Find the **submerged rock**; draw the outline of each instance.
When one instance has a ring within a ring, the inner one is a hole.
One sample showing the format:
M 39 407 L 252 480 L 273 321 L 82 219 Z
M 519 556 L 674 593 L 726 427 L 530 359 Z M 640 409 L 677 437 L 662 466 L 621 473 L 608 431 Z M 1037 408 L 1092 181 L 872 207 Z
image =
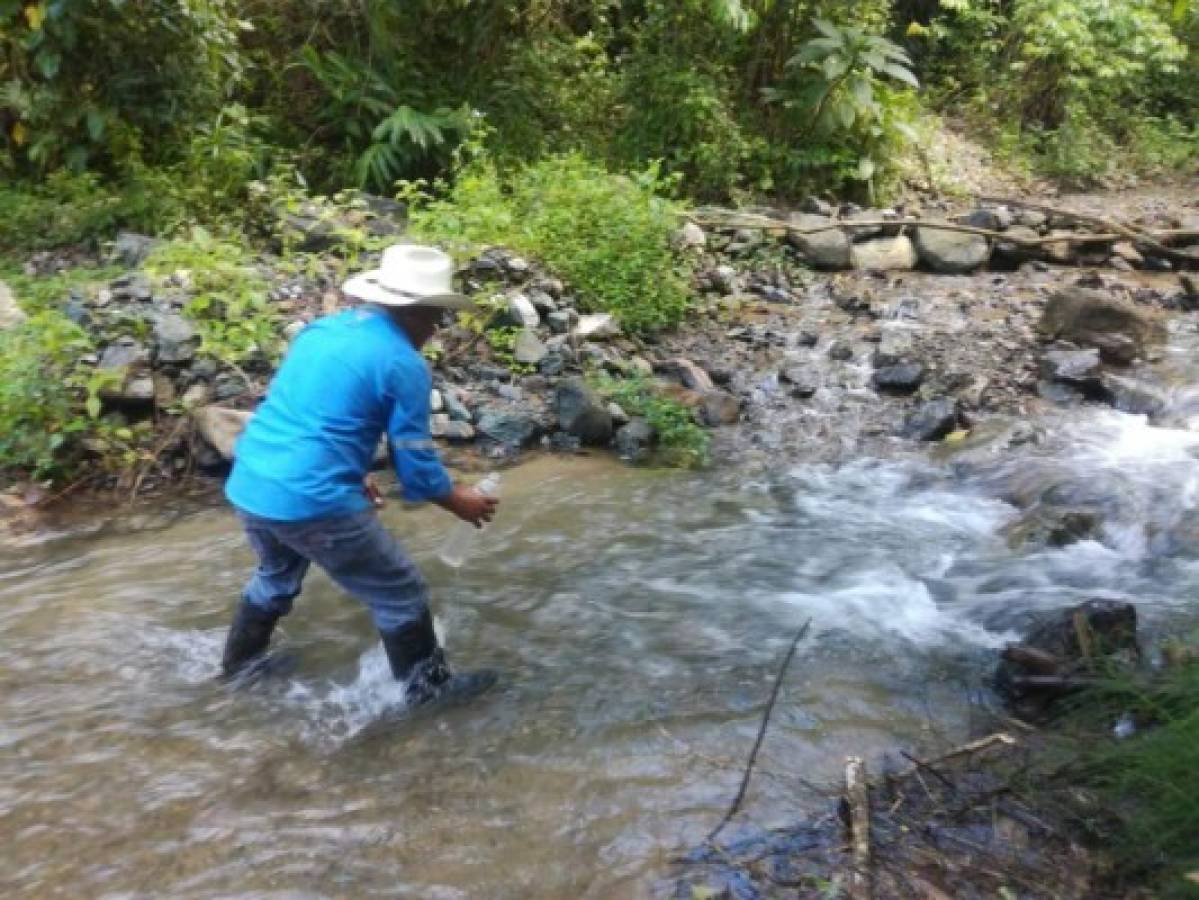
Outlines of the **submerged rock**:
M 700 413 L 704 423 L 712 427 L 735 424 L 740 418 L 741 404 L 739 399 L 726 391 L 717 388 L 707 391 L 703 395 L 700 407 Z
M 1105 361 L 1117 364 L 1128 364 L 1134 355 L 1143 355 L 1149 346 L 1164 342 L 1167 335 L 1165 326 L 1159 317 L 1151 312 L 1097 290 L 1073 287 L 1052 294 L 1036 328 L 1046 340 L 1066 340 L 1082 347 L 1097 347 Z
M 519 450 L 531 444 L 542 431 L 540 423 L 528 412 L 506 407 L 485 407 L 480 409 L 474 428 L 481 437 L 510 451 Z
M 654 430 L 645 418 L 635 417 L 617 431 L 615 437 L 616 451 L 620 458 L 633 463 L 644 461 L 649 455 L 656 437 Z
M 1066 384 L 1088 392 L 1099 391 L 1100 358 L 1098 349 L 1086 350 L 1054 350 L 1046 352 L 1042 357 L 1040 366 L 1043 377 Z
M 927 441 L 936 441 L 942 439 L 956 428 L 958 416 L 956 402 L 951 398 L 943 397 L 925 403 L 906 419 L 899 435 L 910 440 Z

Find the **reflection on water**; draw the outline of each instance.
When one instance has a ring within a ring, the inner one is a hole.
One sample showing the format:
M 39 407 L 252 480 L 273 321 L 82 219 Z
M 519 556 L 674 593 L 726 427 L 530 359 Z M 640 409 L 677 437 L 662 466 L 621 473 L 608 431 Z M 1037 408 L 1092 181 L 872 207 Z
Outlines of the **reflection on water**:
M 1087 437 L 1025 450 L 1019 462 L 957 468 L 899 461 L 800 467 L 757 482 L 737 473 L 684 474 L 637 471 L 584 460 L 543 460 L 507 476 L 503 511 L 467 567 L 449 571 L 434 560 L 449 520 L 436 510 L 386 512 L 435 585 L 438 620 L 453 660 L 500 667 L 506 680 L 486 701 L 439 716 L 397 721 L 398 697 L 364 611 L 315 573 L 283 631 L 300 664 L 292 676 L 240 693 L 214 682 L 225 622 L 251 560 L 230 514 L 212 510 L 154 532 L 49 545 L 0 561 L 0 832 L 6 852 L 0 887 L 6 896 L 80 895 L 522 897 L 613 897 L 652 894 L 671 854 L 706 834 L 733 794 L 778 660 L 798 625 L 811 616 L 813 631 L 795 661 L 746 804 L 760 823 L 782 823 L 814 800 L 805 783 L 835 778 L 845 756 L 962 737 L 994 649 L 1032 608 L 1058 606 L 1098 592 L 1144 600 L 1155 623 L 1179 621 L 1199 582 L 1190 544 L 1155 540 L 1183 523 L 1195 506 L 1195 435 L 1149 428 L 1134 417 L 1090 414 Z M 1012 551 L 1000 530 L 1018 513 L 1003 493 L 1016 475 L 1062 465 L 1085 478 L 1119 474 L 1119 500 L 1101 538 L 1057 550 Z

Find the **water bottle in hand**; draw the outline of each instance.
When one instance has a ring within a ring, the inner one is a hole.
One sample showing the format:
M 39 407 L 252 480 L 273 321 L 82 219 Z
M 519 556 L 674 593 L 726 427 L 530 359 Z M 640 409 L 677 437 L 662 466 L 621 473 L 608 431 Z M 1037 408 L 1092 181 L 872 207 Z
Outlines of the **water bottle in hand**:
M 460 521 L 455 524 L 440 550 L 439 557 L 444 564 L 454 568 L 459 568 L 473 549 L 480 529 L 468 522 Z M 489 497 L 498 497 L 500 477 L 498 472 L 491 472 L 475 485 L 476 490 Z

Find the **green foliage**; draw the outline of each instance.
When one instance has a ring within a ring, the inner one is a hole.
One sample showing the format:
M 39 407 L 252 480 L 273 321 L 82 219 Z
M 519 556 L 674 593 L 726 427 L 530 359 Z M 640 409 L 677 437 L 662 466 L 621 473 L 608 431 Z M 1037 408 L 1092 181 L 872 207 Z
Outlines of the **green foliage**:
M 123 202 L 117 193 L 102 184 L 99 176 L 93 173 L 76 174 L 58 170 L 37 186 L 0 184 L 0 250 L 9 252 L 34 250 L 92 241 L 111 232 L 121 218 Z
M 0 279 L 8 285 L 19 299 L 22 308 L 26 313 L 56 312 L 61 313 L 66 302 L 72 294 L 94 294 L 105 284 L 120 275 L 124 270 L 118 266 L 84 266 L 69 268 L 52 275 L 29 276 L 18 268 L 0 265 Z
M 570 282 L 578 292 L 584 309 L 612 312 L 630 331 L 647 332 L 677 324 L 688 306 L 686 282 L 669 244 L 678 222 L 676 207 L 662 195 L 671 185 L 660 177 L 655 167 L 633 176 L 614 175 L 578 154 L 551 157 L 502 178 L 487 157 L 476 158 L 461 168 L 449 193 L 435 200 L 409 185 L 409 197 L 418 203 L 411 216 L 411 231 L 416 236 L 444 243 L 461 256 L 491 245 L 503 245 L 538 258 Z
M 184 311 L 194 321 L 201 336 L 200 352 L 234 364 L 251 359 L 277 360 L 282 348 L 276 330 L 278 316 L 267 299 L 267 279 L 255 268 L 253 259 L 240 245 L 221 240 L 199 228 L 187 238 L 169 242 L 156 249 L 146 261 L 144 269 L 152 276 L 182 278 L 190 284 L 192 297 Z
M 238 32 L 249 25 L 235 16 L 231 0 L 0 0 L 0 160 L 12 170 L 44 172 L 65 166 L 73 170 L 119 163 L 132 147 L 153 146 L 191 125 L 191 117 L 218 109 L 241 75 L 243 63 L 238 50 Z
M 299 54 L 302 63 L 326 92 L 327 100 L 319 109 L 320 125 L 341 141 L 346 153 L 358 154 L 351 170 L 358 186 L 387 191 L 398 178 L 417 176 L 422 164 L 449 149 L 470 132 L 474 113 L 467 104 L 454 109 L 440 107 L 431 112 L 424 112 L 408 104 L 420 93 L 409 80 L 403 92 L 394 86 L 397 82 L 371 66 L 371 62 L 354 59 L 332 50 L 321 52 L 308 45 Z
M 1082 768 L 1083 782 L 1101 792 L 1105 808 L 1117 812 L 1118 832 L 1106 841 L 1125 874 L 1139 880 L 1147 874 L 1160 885 L 1162 897 L 1197 897 L 1199 888 L 1183 879 L 1187 873 L 1199 870 L 1199 807 L 1193 800 L 1199 793 L 1199 768 L 1195 764 L 1195 749 L 1199 744 L 1199 663 L 1193 662 L 1169 671 L 1146 688 L 1117 678 L 1102 688 L 1085 696 L 1078 714 L 1090 720 L 1111 721 L 1116 715 L 1129 714 L 1143 724 L 1139 733 L 1120 743 L 1099 740 L 1085 755 Z
M 92 349 L 85 333 L 62 316 L 52 312 L 43 312 L 14 327 L 0 332 L 0 471 L 11 475 L 19 473 L 38 479 L 57 475 L 64 465 L 64 456 L 70 448 L 72 438 L 89 429 L 90 423 L 81 401 L 82 385 L 74 369 L 79 357 Z
M 605 377 L 596 381 L 596 387 L 602 396 L 616 403 L 630 415 L 645 418 L 656 434 L 658 460 L 667 465 L 688 468 L 704 466 L 709 460 L 709 435 L 696 421 L 692 410 L 664 395 L 654 383 L 641 378 L 618 380 Z
M 786 63 L 790 75 L 780 85 L 763 90 L 766 98 L 791 112 L 799 131 L 829 137 L 847 137 L 860 148 L 854 177 L 862 181 L 871 181 L 879 167 L 878 149 L 902 137 L 915 137 L 898 112 L 893 93 L 882 88 L 887 78 L 916 89 L 920 85 L 911 70 L 912 61 L 904 49 L 883 37 L 852 26 L 839 27 L 823 19 L 813 19 L 813 25 L 821 35 L 806 42 Z

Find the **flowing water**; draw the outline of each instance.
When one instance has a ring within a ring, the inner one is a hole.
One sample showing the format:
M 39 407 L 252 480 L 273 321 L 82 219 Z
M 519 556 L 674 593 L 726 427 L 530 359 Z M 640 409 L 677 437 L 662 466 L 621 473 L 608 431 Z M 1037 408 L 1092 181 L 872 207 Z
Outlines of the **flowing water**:
M 668 893 L 669 858 L 703 838 L 735 792 L 780 656 L 803 621 L 813 628 L 793 664 L 745 806 L 758 825 L 783 824 L 821 803 L 810 785 L 835 779 L 847 753 L 874 757 L 893 746 L 926 747 L 965 737 L 989 696 L 984 684 L 996 650 L 1032 613 L 1099 595 L 1137 600 L 1150 631 L 1189 629 L 1199 620 L 1199 432 L 1150 427 L 1144 418 L 1091 409 L 1065 413 L 1045 423 L 1046 439 L 994 454 L 972 449 L 945 461 L 910 458 L 692 474 L 635 470 L 583 459 L 541 460 L 507 475 L 501 516 L 460 571 L 441 567 L 435 553 L 450 523 L 441 511 L 389 508 L 384 515 L 429 574 L 441 629 L 453 660 L 502 668 L 498 692 L 467 708 L 406 720 L 364 611 L 315 573 L 283 631 L 299 663 L 293 674 L 238 692 L 213 677 L 228 615 L 251 560 L 231 514 L 220 509 L 190 515 L 160 529 L 51 542 L 0 558 L 0 893 L 23 897 L 624 897 Z M 1095 538 L 1058 549 L 1011 549 L 1003 529 L 1021 513 L 1010 501 L 1031 485 L 1101 497 L 1105 524 Z

